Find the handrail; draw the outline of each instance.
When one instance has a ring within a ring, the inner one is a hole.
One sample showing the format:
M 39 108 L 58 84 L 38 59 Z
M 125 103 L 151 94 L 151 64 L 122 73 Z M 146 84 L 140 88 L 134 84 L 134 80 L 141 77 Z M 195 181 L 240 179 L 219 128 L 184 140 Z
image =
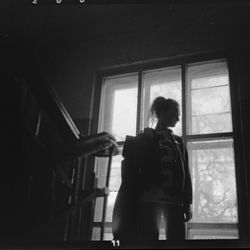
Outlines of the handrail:
M 80 133 L 72 119 L 61 101 L 55 91 L 52 87 L 48 86 L 47 80 L 40 74 L 36 71 L 37 72 L 32 72 L 32 76 L 28 73 L 23 76 L 23 74 L 19 74 L 16 76 L 17 80 L 22 82 L 28 85 L 31 90 L 33 94 L 37 99 L 41 108 L 45 110 L 46 114 L 54 123 L 62 137 L 68 142 L 74 142 L 80 138 Z
M 55 148 L 48 148 L 51 150 L 50 155 L 58 160 L 59 159 L 71 158 L 96 154 L 96 156 L 108 156 L 109 148 L 114 147 L 114 154 L 118 154 L 118 146 L 114 137 L 108 133 L 104 132 L 98 134 L 87 136 L 81 135 L 75 124 L 61 101 L 57 95 L 53 88 L 46 86 L 42 85 L 42 80 L 38 78 L 36 73 L 35 75 L 36 84 L 32 84 L 33 78 L 28 75 L 25 79 L 21 75 L 17 76 L 16 80 L 28 85 L 31 89 L 32 93 L 37 99 L 39 104 L 49 118 L 55 125 L 59 131 L 60 135 L 65 139 L 65 143 L 63 145 L 59 145 Z
M 111 134 L 104 132 L 98 134 L 87 136 L 86 137 L 82 136 L 73 144 L 65 144 L 60 147 L 57 148 L 54 152 L 58 159 L 68 159 L 82 156 L 86 156 L 91 155 L 103 157 L 109 157 L 110 151 L 113 147 L 112 153 L 113 151 L 113 155 L 117 155 L 119 151 L 118 146 Z

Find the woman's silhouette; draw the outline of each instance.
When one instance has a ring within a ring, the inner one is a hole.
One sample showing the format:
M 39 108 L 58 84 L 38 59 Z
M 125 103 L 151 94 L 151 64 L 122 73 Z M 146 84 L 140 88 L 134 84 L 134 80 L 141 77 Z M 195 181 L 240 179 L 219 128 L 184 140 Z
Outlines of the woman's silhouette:
M 122 181 L 115 204 L 113 214 L 113 231 L 114 239 L 125 240 L 159 240 L 160 226 L 164 226 L 166 234 L 166 238 L 170 240 L 181 240 L 185 239 L 185 221 L 189 221 L 192 217 L 192 187 L 190 173 L 188 165 L 188 156 L 183 142 L 181 138 L 173 133 L 170 127 L 174 127 L 179 120 L 180 111 L 178 102 L 172 99 L 166 99 L 163 97 L 157 97 L 153 102 L 150 111 L 153 119 L 157 118 L 157 124 L 155 128 L 146 128 L 135 137 L 127 136 L 124 146 L 123 153 L 124 160 L 122 162 Z

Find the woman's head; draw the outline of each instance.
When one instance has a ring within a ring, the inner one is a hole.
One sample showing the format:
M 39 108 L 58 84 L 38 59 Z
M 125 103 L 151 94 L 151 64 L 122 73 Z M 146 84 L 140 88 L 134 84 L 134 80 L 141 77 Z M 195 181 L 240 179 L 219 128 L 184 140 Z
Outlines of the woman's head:
M 159 124 L 160 122 L 162 126 L 169 127 L 174 127 L 179 120 L 180 113 L 180 109 L 179 104 L 178 102 L 174 100 L 169 98 L 167 99 L 163 97 L 159 96 L 160 97 L 155 98 L 151 106 L 150 112 L 152 116 L 153 120 L 155 118 L 157 118 Z

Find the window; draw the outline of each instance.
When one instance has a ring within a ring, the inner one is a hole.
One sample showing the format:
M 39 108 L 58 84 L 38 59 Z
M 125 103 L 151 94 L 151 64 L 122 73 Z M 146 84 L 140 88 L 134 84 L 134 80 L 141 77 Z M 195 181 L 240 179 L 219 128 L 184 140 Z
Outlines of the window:
M 148 113 L 153 99 L 158 96 L 176 99 L 181 105 L 181 116 L 178 125 L 173 129 L 176 134 L 182 136 L 188 150 L 190 168 L 192 177 L 194 198 L 193 203 L 193 219 L 187 224 L 187 235 L 189 239 L 219 239 L 238 238 L 238 222 L 234 146 L 234 133 L 232 123 L 231 101 L 228 65 L 226 59 L 194 61 L 158 67 L 151 65 L 150 69 L 141 67 L 136 71 L 123 74 L 106 75 L 102 79 L 98 131 L 107 131 L 113 134 L 119 143 L 121 152 L 126 135 L 135 135 L 145 127 L 153 127 L 157 124 L 149 120 Z M 120 171 L 122 155 L 113 157 L 109 185 L 110 193 L 107 198 L 97 198 L 95 204 L 95 210 L 93 218 L 92 240 L 112 240 L 111 226 L 113 206 L 121 180 Z M 107 164 L 107 159 L 97 159 L 95 163 L 95 172 L 98 188 L 104 187 L 106 182 Z M 164 239 L 161 234 L 160 239 Z

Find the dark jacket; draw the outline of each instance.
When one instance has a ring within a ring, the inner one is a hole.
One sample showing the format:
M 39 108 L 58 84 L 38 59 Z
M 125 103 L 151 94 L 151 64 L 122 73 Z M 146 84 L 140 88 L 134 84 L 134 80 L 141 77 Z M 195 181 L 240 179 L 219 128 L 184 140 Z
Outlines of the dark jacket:
M 113 212 L 112 230 L 115 239 L 135 240 L 137 233 L 137 207 L 141 194 L 146 190 L 158 184 L 161 177 L 157 166 L 159 165 L 160 153 L 159 148 L 157 145 L 157 137 L 154 129 L 147 128 L 135 137 L 131 136 L 127 136 L 125 142 L 123 150 L 123 155 L 124 159 L 121 165 L 121 172 L 122 182 L 118 192 Z M 192 203 L 192 186 L 190 173 L 188 165 L 188 156 L 182 139 L 178 136 L 172 135 L 178 149 L 178 155 L 176 163 L 175 185 L 173 190 L 168 190 L 169 193 L 174 192 L 180 192 L 182 195 L 182 202 L 184 207 Z

